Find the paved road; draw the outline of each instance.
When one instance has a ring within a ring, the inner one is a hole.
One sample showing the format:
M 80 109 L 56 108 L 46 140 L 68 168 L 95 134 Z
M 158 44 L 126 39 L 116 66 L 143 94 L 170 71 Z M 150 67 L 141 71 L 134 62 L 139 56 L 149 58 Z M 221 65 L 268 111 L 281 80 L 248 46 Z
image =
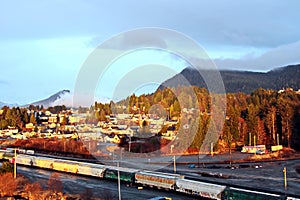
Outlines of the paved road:
M 181 173 L 185 173 L 197 177 L 197 173 L 199 179 L 205 180 L 209 180 L 217 182 L 222 184 L 233 184 L 237 186 L 242 186 L 251 188 L 256 189 L 260 189 L 269 190 L 270 192 L 275 191 L 296 195 L 300 195 L 300 174 L 297 173 L 296 168 L 300 166 L 300 160 L 291 160 L 287 161 L 265 162 L 250 163 L 246 163 L 241 166 L 249 166 L 251 167 L 241 168 L 236 168 L 234 169 L 228 168 L 228 165 L 221 165 L 201 166 L 198 168 L 190 169 L 186 166 L 178 166 L 177 170 Z M 229 177 L 227 178 L 223 178 L 205 177 L 198 175 L 202 173 L 209 174 L 222 174 L 223 177 Z M 285 166 L 287 170 L 287 191 L 285 191 L 284 182 L 283 169 Z M 238 167 L 238 164 L 234 164 L 232 165 Z

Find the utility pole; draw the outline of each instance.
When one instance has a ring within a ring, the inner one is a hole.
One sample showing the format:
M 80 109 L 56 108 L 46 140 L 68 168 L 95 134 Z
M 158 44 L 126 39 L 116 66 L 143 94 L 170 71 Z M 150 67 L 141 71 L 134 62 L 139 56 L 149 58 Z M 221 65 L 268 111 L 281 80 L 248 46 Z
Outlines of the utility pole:
M 119 200 L 121 200 L 121 190 L 120 185 L 121 187 L 120 182 L 120 173 L 119 166 L 119 162 L 117 162 L 118 176 L 118 190 Z
M 174 173 L 176 173 L 176 158 L 174 154 L 173 158 L 174 164 Z
M 129 141 L 130 139 L 129 143 L 129 147 L 128 151 L 131 152 L 131 133 L 129 136 Z
M 199 147 L 198 158 L 198 169 L 199 167 L 200 163 L 199 165 L 200 161 L 200 149 Z
M 14 178 L 15 180 L 17 175 L 17 171 L 16 158 L 17 154 L 16 153 L 16 148 L 14 148 Z
M 277 132 L 277 145 L 279 145 L 279 134 Z
M 249 132 L 249 146 L 251 146 L 251 132 Z
M 283 170 L 284 178 L 284 186 L 286 192 L 287 189 L 287 171 L 285 166 Z
M 256 156 L 256 136 L 254 134 L 254 152 Z
M 213 142 L 211 142 L 211 155 L 212 157 L 214 153 L 213 150 Z

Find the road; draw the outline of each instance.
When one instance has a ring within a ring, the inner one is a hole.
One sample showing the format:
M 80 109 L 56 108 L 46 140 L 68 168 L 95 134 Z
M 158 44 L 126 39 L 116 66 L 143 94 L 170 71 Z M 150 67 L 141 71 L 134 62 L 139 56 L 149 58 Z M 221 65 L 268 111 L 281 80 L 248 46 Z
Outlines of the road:
M 293 160 L 280 161 L 268 162 L 240 163 L 242 164 L 234 163 L 231 165 L 235 168 L 230 168 L 228 164 L 221 164 L 201 165 L 197 168 L 190 169 L 185 165 L 178 165 L 177 169 L 179 173 L 183 173 L 191 175 L 200 179 L 201 180 L 208 180 L 220 183 L 221 184 L 230 184 L 234 185 L 238 187 L 241 186 L 256 189 L 260 189 L 267 190 L 271 192 L 275 191 L 295 195 L 299 195 L 300 187 L 300 174 L 296 170 L 296 168 L 300 168 L 300 159 Z M 284 184 L 284 177 L 283 170 L 285 166 L 287 170 L 287 187 L 285 191 Z M 222 175 L 222 178 L 208 177 L 204 177 L 199 174 L 215 174 Z
M 77 176 L 69 174 L 63 173 L 58 173 L 63 184 L 63 192 L 70 194 L 82 194 L 87 192 L 95 197 L 113 197 L 113 199 L 118 199 L 118 186 L 116 181 L 112 181 L 100 179 L 81 176 Z M 123 200 L 133 200 L 131 199 L 139 200 L 143 200 L 151 198 L 157 196 L 163 196 L 170 197 L 174 200 L 181 200 L 185 199 L 187 200 L 200 199 L 198 198 L 194 198 L 179 194 L 174 192 L 160 191 L 157 190 L 144 188 L 143 190 L 139 190 L 133 187 L 127 187 L 126 184 L 121 184 L 121 195 Z M 24 167 L 22 166 L 18 166 L 18 172 L 28 178 L 32 182 L 38 181 L 42 186 L 46 186 L 50 176 L 53 171 L 31 168 Z

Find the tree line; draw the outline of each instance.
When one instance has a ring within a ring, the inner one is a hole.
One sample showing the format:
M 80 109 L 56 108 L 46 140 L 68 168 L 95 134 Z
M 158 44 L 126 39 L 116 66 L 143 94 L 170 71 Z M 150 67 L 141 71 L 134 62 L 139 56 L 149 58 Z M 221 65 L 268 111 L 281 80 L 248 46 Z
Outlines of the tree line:
M 227 144 L 227 146 L 236 145 L 262 144 L 271 145 L 281 144 L 287 147 L 291 147 L 299 150 L 300 136 L 300 94 L 293 91 L 287 91 L 280 93 L 274 90 L 259 89 L 250 94 L 240 93 L 230 93 L 226 94 L 226 99 L 227 105 L 224 122 L 211 122 L 211 111 L 213 106 L 211 102 L 212 95 L 206 89 L 193 86 L 191 90 L 184 86 L 173 88 L 167 88 L 159 89 L 152 94 L 145 94 L 138 96 L 134 94 L 121 101 L 104 104 L 97 102 L 89 108 L 80 108 L 81 112 L 88 112 L 86 123 L 94 123 L 107 120 L 106 116 L 111 114 L 118 113 L 145 114 L 153 113 L 153 108 L 159 116 L 166 116 L 166 118 L 179 120 L 177 131 L 182 123 L 183 126 L 187 121 L 191 124 L 198 124 L 198 126 L 191 125 L 190 130 L 196 133 L 189 147 L 197 149 L 201 146 L 207 132 L 209 123 L 217 123 L 213 126 L 218 126 L 223 125 L 222 133 L 216 133 L 219 137 L 219 144 L 222 142 Z M 3 107 L 0 117 L 0 130 L 9 126 L 15 126 L 20 128 L 24 127 L 27 122 L 36 123 L 36 117 L 31 109 L 21 108 L 15 108 Z M 64 107 L 56 107 L 57 112 L 66 108 Z M 224 94 L 212 94 L 216 96 Z M 161 105 L 156 107 L 152 105 Z M 192 140 L 187 137 L 186 140 Z
M 280 93 L 275 90 L 268 90 L 260 88 L 250 94 L 240 93 L 230 93 L 226 94 L 226 115 L 221 133 L 215 135 L 220 135 L 219 142 L 225 142 L 227 146 L 263 144 L 268 145 L 275 145 L 279 144 L 287 147 L 291 147 L 299 150 L 300 136 L 300 94 L 293 91 L 287 91 Z M 211 96 L 205 88 L 193 87 L 193 91 L 196 95 L 198 101 L 194 101 L 190 90 L 184 87 L 158 89 L 154 94 L 145 94 L 138 96 L 134 94 L 130 96 L 126 99 L 117 103 L 111 102 L 105 105 L 96 102 L 93 109 L 96 117 L 100 120 L 106 115 L 112 113 L 117 113 L 148 114 L 154 104 L 160 104 L 163 108 L 169 118 L 178 117 L 180 123 L 185 123 L 184 120 L 190 120 L 198 122 L 198 126 L 190 127 L 196 133 L 190 147 L 196 149 L 201 146 L 206 134 L 211 118 Z M 194 108 L 200 112 L 196 112 L 184 113 L 182 109 L 192 109 Z

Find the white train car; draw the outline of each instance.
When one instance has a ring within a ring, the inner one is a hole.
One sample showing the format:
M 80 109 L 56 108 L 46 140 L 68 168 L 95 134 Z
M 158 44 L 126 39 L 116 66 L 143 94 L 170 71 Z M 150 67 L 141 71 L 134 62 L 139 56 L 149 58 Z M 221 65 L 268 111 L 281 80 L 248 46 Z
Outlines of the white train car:
M 162 188 L 170 190 L 174 190 L 176 186 L 176 180 L 184 177 L 179 175 L 173 174 L 162 173 L 156 172 L 144 171 L 142 172 L 137 172 L 135 175 L 135 181 L 137 184 L 146 185 L 152 187 Z
M 38 167 L 46 169 L 50 169 L 58 171 L 72 173 L 84 175 L 93 176 L 103 178 L 104 176 L 105 169 L 106 169 L 104 165 L 89 163 L 80 162 L 68 160 L 64 160 L 52 158 L 36 156 L 26 155 L 22 154 L 24 155 L 18 155 L 17 158 L 17 164 L 19 164 Z
M 42 168 L 51 169 L 52 169 L 52 166 L 55 159 L 47 158 L 45 157 L 33 156 L 21 154 L 17 155 L 17 164 L 19 164 L 38 167 Z
M 221 200 L 221 198 L 222 194 L 226 187 L 226 186 L 219 185 L 202 182 L 185 179 L 178 179 L 176 180 L 176 184 L 177 188 L 176 191 L 199 196 L 211 199 L 214 199 Z
M 103 178 L 104 176 L 105 170 L 105 166 L 103 165 L 88 163 L 79 163 L 78 166 L 78 174 L 91 176 Z
M 33 160 L 32 156 L 21 155 L 17 155 L 16 158 L 16 163 L 19 164 L 24 165 L 31 166 L 33 161 L 31 160 Z

